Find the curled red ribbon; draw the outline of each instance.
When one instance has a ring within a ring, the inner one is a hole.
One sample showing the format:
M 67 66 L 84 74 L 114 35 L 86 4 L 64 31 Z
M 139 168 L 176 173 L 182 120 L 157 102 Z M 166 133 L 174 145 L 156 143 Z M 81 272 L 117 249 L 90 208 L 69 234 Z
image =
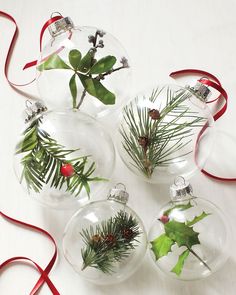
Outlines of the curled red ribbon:
M 199 81 L 204 84 L 217 90 L 220 94 L 217 98 L 208 102 L 209 103 L 215 102 L 216 101 L 220 99 L 224 99 L 224 103 L 222 107 L 213 115 L 214 120 L 216 121 L 225 114 L 226 110 L 227 110 L 228 100 L 228 95 L 224 88 L 222 87 L 221 83 L 217 77 L 210 73 L 202 70 L 194 69 L 183 69 L 185 70 L 181 70 L 170 73 L 170 77 L 174 78 L 180 75 L 189 75 L 196 74 L 202 76 L 204 76 L 204 78 L 200 78 Z M 236 178 L 230 178 L 218 176 L 213 174 L 209 172 L 204 169 L 201 169 L 201 172 L 207 176 L 214 179 L 219 181 L 234 182 L 236 181 Z M 201 135 L 202 135 L 206 128 L 203 128 L 200 133 L 199 136 L 198 140 L 199 140 Z
M 35 78 L 29 82 L 22 84 L 18 84 L 11 82 L 9 78 L 8 77 L 8 71 L 10 60 L 12 55 L 19 31 L 17 24 L 15 20 L 12 16 L 7 13 L 0 11 L 0 15 L 8 19 L 9 20 L 14 23 L 15 27 L 14 33 L 12 38 L 11 41 L 7 54 L 4 67 L 4 73 L 7 80 L 10 85 L 18 92 L 19 92 L 16 87 L 20 87 L 29 85 L 30 84 L 35 81 Z M 46 21 L 41 30 L 40 35 L 40 52 L 42 48 L 42 42 L 45 31 L 48 27 L 49 25 L 58 20 L 64 17 L 62 16 L 55 16 Z M 26 64 L 23 69 L 26 69 L 33 66 L 37 64 L 37 60 L 31 62 Z
M 53 294 L 56 295 L 60 295 L 60 294 L 57 290 L 52 282 L 48 276 L 56 260 L 57 256 L 57 248 L 56 243 L 52 236 L 46 231 L 43 229 L 33 225 L 17 220 L 6 215 L 2 212 L 0 212 L 0 216 L 1 216 L 8 221 L 16 224 L 36 231 L 43 234 L 51 240 L 54 245 L 54 253 L 46 268 L 44 270 L 35 262 L 31 259 L 27 257 L 18 256 L 8 259 L 2 263 L 0 265 L 0 271 L 3 271 L 3 268 L 13 262 L 18 261 L 26 261 L 32 263 L 41 275 L 39 279 L 35 285 L 30 293 L 30 295 L 32 295 L 36 294 L 44 283 L 45 281 Z

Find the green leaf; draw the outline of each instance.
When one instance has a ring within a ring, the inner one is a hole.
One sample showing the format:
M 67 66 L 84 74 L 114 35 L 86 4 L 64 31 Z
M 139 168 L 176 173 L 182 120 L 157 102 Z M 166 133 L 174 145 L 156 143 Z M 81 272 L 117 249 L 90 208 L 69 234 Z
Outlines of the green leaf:
M 94 56 L 94 52 L 90 50 L 89 50 L 86 55 L 82 58 L 79 65 L 78 70 L 84 73 L 88 72 L 90 70 Z
M 172 272 L 173 272 L 178 276 L 180 276 L 181 273 L 184 265 L 184 263 L 187 258 L 189 254 L 190 253 L 188 249 L 186 250 L 179 256 L 178 261 L 177 263 L 171 271 Z
M 166 234 L 163 234 L 161 235 L 155 239 L 156 240 L 151 241 L 152 247 L 153 248 L 151 248 L 155 256 L 156 260 L 157 260 L 162 257 L 167 255 L 171 250 L 171 248 L 174 243 Z
M 173 220 L 171 221 L 170 221 L 164 225 L 165 229 L 165 232 L 168 237 L 177 243 L 179 247 L 184 246 L 191 248 L 193 245 L 200 244 L 200 242 L 198 238 L 199 233 L 195 232 L 192 227 L 189 226 L 184 223 L 178 222 L 174 220 Z
M 84 75 L 80 74 L 79 75 L 80 79 L 84 87 L 89 94 L 99 99 L 102 103 L 106 105 L 110 105 L 115 104 L 115 95 L 104 87 L 97 79 L 94 79 Z
M 187 226 L 191 226 L 203 219 L 209 215 L 211 215 L 211 213 L 206 213 L 203 211 L 201 215 L 197 216 L 194 217 L 192 221 L 187 221 L 186 224 Z
M 80 64 L 81 58 L 81 54 L 79 50 L 75 49 L 74 49 L 70 51 L 69 54 L 69 59 L 70 63 L 75 70 L 77 70 Z
M 48 59 L 38 66 L 37 65 L 37 70 L 41 71 L 55 69 L 72 69 L 56 54 L 52 54 Z
M 165 215 L 169 216 L 172 211 L 176 209 L 178 209 L 178 211 L 184 211 L 192 207 L 193 207 L 191 203 L 189 202 L 186 204 L 182 204 L 176 205 L 173 207 L 167 210 L 162 214 Z
M 116 58 L 113 56 L 110 55 L 103 58 L 102 58 L 97 62 L 93 65 L 89 72 L 91 74 L 100 74 L 108 71 L 112 69 L 113 65 L 116 63 Z
M 76 78 L 76 74 L 74 74 L 71 78 L 69 82 L 70 91 L 73 98 L 73 108 L 76 108 L 76 103 L 77 93 Z

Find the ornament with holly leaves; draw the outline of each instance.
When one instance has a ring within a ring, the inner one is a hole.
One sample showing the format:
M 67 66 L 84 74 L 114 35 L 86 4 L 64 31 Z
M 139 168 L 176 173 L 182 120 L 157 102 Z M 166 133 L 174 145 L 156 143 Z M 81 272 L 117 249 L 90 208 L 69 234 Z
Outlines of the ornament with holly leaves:
M 158 220 L 162 224 L 164 232 L 153 240 L 151 242 L 151 249 L 157 261 L 166 256 L 171 252 L 174 246 L 182 247 L 183 251 L 179 256 L 178 260 L 174 266 L 170 271 L 174 273 L 178 276 L 181 276 L 182 270 L 183 272 L 185 262 L 191 254 L 196 258 L 195 259 L 199 260 L 202 265 L 211 272 L 210 266 L 198 255 L 194 249 L 194 245 L 200 245 L 199 232 L 194 230 L 194 225 L 202 220 L 211 214 L 204 211 L 199 215 L 195 216 L 192 220 L 187 220 L 184 222 L 177 221 L 174 217 L 174 212 L 178 211 L 179 212 L 187 210 L 193 207 L 191 201 L 178 204 L 173 203 L 173 206 L 169 209 L 164 211 Z
M 124 57 L 118 62 L 116 57 L 112 55 L 108 55 L 98 60 L 96 58 L 96 54 L 98 50 L 104 48 L 104 42 L 101 37 L 106 33 L 98 29 L 95 34 L 88 36 L 88 42 L 93 45 L 83 57 L 81 53 L 78 49 L 72 49 L 68 55 L 68 62 L 64 60 L 56 53 L 51 54 L 47 59 L 42 62 L 36 67 L 39 72 L 51 70 L 67 70 L 71 72 L 71 77 L 69 81 L 69 86 L 72 98 L 72 107 L 79 109 L 88 93 L 99 100 L 106 105 L 115 105 L 116 95 L 110 91 L 103 85 L 102 81 L 115 72 L 129 67 L 128 60 Z M 79 101 L 77 97 L 78 87 L 83 88 Z

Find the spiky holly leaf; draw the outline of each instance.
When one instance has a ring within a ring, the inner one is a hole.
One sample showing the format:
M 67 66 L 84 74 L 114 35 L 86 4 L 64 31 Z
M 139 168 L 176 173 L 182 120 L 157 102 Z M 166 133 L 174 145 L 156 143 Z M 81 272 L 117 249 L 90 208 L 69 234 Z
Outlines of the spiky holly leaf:
M 211 213 L 207 213 L 203 211 L 201 215 L 197 216 L 194 217 L 192 221 L 188 221 L 187 220 L 186 225 L 191 226 L 203 219 L 208 216 L 212 214 Z
M 154 240 L 151 243 L 152 247 L 151 249 L 153 252 L 155 256 L 156 260 L 157 260 L 162 257 L 167 255 L 171 250 L 172 245 L 175 243 L 174 241 L 169 238 L 166 234 L 162 234 L 162 235 L 158 237 Z
M 37 65 L 37 70 L 42 71 L 46 70 L 59 69 L 72 69 L 56 54 L 52 54 L 49 58 L 42 63 L 38 66 Z
M 182 272 L 182 268 L 183 270 L 184 263 L 187 258 L 189 254 L 190 253 L 188 249 L 186 250 L 180 255 L 179 256 L 177 263 L 171 271 L 172 272 L 174 272 L 177 276 L 181 276 L 180 275 Z
M 172 220 L 164 225 L 166 235 L 172 240 L 177 243 L 179 247 L 184 246 L 191 248 L 193 245 L 200 244 L 200 242 L 198 238 L 199 233 L 195 232 L 192 227 L 189 226 L 184 223 L 179 222 L 174 220 Z
M 165 215 L 169 216 L 173 210 L 179 209 L 177 210 L 182 211 L 184 211 L 194 206 L 189 202 L 186 204 L 180 204 L 176 205 L 173 207 L 165 211 L 164 211 L 163 215 Z

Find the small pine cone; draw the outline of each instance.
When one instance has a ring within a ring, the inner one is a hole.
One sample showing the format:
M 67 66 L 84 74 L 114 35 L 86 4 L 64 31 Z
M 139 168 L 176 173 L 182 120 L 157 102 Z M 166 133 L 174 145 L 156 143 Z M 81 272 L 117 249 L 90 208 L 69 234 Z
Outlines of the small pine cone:
M 108 244 L 110 246 L 114 246 L 112 245 L 116 244 L 116 237 L 112 234 L 107 234 L 109 235 L 105 236 L 104 241 L 105 239 L 106 244 Z
M 133 238 L 133 234 L 134 234 L 132 229 L 128 228 L 124 228 L 126 229 L 123 229 L 122 233 L 122 237 L 126 239 L 127 240 L 131 240 Z
M 102 239 L 100 235 L 96 234 L 97 235 L 92 236 L 91 240 L 92 242 L 97 243 L 101 242 Z
M 93 43 L 95 41 L 95 37 L 93 35 L 89 35 L 88 37 L 88 41 L 89 43 Z
M 138 139 L 138 141 L 139 145 L 145 149 L 149 144 L 149 139 L 148 138 L 144 136 L 140 136 Z
M 160 119 L 160 114 L 158 110 L 156 109 L 151 109 L 149 112 L 149 117 L 150 115 L 151 119 L 156 120 Z

